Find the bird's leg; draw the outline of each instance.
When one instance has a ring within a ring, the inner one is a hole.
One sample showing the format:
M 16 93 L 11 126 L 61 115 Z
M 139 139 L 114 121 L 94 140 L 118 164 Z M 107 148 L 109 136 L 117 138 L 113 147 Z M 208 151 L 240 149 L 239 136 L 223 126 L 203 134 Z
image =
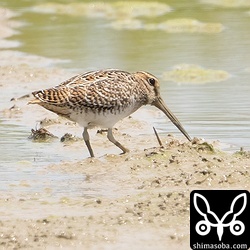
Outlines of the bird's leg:
M 84 130 L 82 136 L 83 134 L 83 138 L 87 147 L 91 157 L 94 157 L 94 154 L 90 144 L 89 135 L 87 129 L 87 127 L 84 127 Z
M 122 153 L 126 153 L 130 151 L 129 150 L 120 144 L 114 137 L 112 132 L 112 128 L 108 128 L 108 131 L 107 138 L 118 147 L 124 152 Z

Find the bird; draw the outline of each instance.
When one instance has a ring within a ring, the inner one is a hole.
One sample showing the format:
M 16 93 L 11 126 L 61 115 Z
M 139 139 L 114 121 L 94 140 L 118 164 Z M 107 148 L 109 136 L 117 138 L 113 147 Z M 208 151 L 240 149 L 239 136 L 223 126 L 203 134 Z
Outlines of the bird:
M 85 73 L 76 75 L 54 87 L 32 92 L 35 99 L 31 100 L 28 104 L 37 104 L 46 109 L 77 123 L 84 128 L 82 135 L 90 155 L 90 157 L 94 157 L 94 153 L 90 143 L 90 139 L 88 129 L 95 127 L 107 128 L 107 136 L 108 140 L 121 149 L 122 153 L 126 153 L 130 151 L 114 138 L 112 130 L 113 126 L 120 120 L 130 115 L 144 105 L 151 105 L 161 110 L 182 133 L 191 142 L 191 138 L 177 118 L 166 105 L 160 94 L 160 84 L 158 79 L 153 75 L 144 71 L 140 71 L 132 73 L 117 69 L 101 69 L 103 70 L 92 71 Z

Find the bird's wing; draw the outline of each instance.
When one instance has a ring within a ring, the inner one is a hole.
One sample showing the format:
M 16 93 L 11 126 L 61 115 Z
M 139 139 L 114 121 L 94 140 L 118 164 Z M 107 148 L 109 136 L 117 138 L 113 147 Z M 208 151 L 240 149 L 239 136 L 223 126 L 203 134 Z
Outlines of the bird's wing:
M 119 79 L 124 79 L 130 76 L 131 74 L 125 71 L 118 70 L 114 69 L 106 69 L 108 70 L 91 71 L 86 73 L 80 74 L 77 75 L 63 82 L 57 86 L 55 87 L 64 86 L 73 87 L 77 86 L 90 85 L 107 80 L 111 80 L 116 81 L 117 77 Z
M 135 79 L 133 75 L 127 72 L 118 70 L 103 70 L 99 71 L 95 71 L 77 75 L 63 82 L 55 87 L 43 90 L 36 91 L 32 93 L 36 99 L 28 103 L 36 103 L 42 105 L 46 103 L 48 105 L 56 105 L 60 106 L 67 105 L 75 107 L 80 106 L 88 108 L 109 108 L 111 109 L 116 106 L 122 106 L 124 105 L 133 99 L 131 92 L 135 83 Z
M 79 105 L 90 108 L 106 108 L 111 109 L 115 107 L 122 107 L 128 103 L 132 97 L 133 86 L 135 82 L 133 78 L 133 75 L 127 72 L 118 70 L 105 70 L 87 73 L 82 75 L 79 75 L 77 80 L 67 85 L 71 90 L 71 96 L 69 101 L 73 103 Z

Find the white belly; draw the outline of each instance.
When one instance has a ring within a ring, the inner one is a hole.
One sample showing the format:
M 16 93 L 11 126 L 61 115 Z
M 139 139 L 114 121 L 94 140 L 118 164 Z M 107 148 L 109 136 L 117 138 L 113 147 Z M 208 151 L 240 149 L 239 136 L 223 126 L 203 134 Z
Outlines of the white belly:
M 109 111 L 110 110 L 104 112 L 96 113 L 90 111 L 86 112 L 84 110 L 81 114 L 80 111 L 72 111 L 70 118 L 71 120 L 76 122 L 81 126 L 90 128 L 95 126 L 100 127 L 107 128 L 111 128 L 120 120 L 128 116 L 134 112 L 139 108 L 131 107 L 129 107 L 124 110 L 120 112 L 113 113 Z

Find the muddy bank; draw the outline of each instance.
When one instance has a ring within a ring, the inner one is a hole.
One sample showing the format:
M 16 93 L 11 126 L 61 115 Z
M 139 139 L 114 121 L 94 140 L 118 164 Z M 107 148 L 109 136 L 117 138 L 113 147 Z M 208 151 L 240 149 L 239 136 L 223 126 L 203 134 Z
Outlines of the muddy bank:
M 239 152 L 231 155 L 217 150 L 214 146 L 203 141 L 184 142 L 171 137 L 162 137 L 164 144 L 164 148 L 155 147 L 146 149 L 142 148 L 125 155 L 108 155 L 92 159 L 88 158 L 77 162 L 65 162 L 44 166 L 44 170 L 48 173 L 53 172 L 75 173 L 82 177 L 82 195 L 73 197 L 64 196 L 58 197 L 53 197 L 53 190 L 47 191 L 47 196 L 41 194 L 32 194 L 21 197 L 17 197 L 6 192 L 1 195 L 0 218 L 1 229 L 0 234 L 2 248 L 50 249 L 61 247 L 68 249 L 126 249 L 131 246 L 135 249 L 177 249 L 189 247 L 189 194 L 194 189 L 250 189 L 249 176 L 250 157 L 249 152 Z M 147 140 L 151 142 L 156 139 L 149 136 Z M 124 139 L 124 135 L 118 135 L 119 139 Z M 146 143 L 145 138 L 138 143 Z

